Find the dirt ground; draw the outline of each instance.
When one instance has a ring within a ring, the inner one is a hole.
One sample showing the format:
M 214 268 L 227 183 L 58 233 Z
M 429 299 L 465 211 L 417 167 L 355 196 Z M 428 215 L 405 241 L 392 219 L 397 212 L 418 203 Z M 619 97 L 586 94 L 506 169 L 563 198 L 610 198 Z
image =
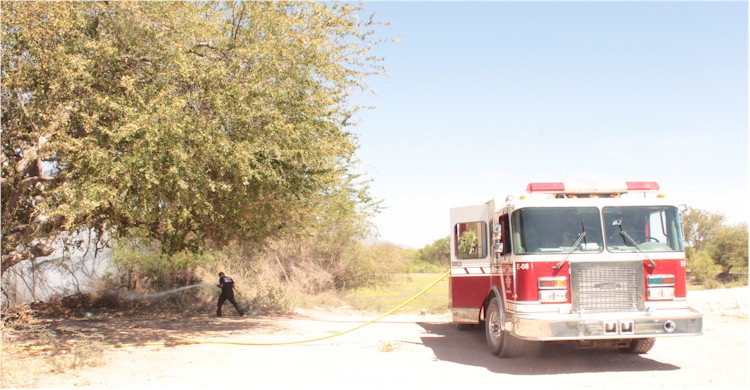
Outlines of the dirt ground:
M 49 324 L 57 336 L 96 334 L 103 337 L 91 338 L 91 343 L 104 347 L 93 360 L 78 368 L 32 376 L 2 387 L 79 388 L 123 388 L 232 387 L 261 389 L 274 388 L 336 389 L 341 388 L 448 388 L 496 386 L 521 386 L 525 388 L 628 389 L 638 388 L 693 389 L 748 389 L 748 288 L 734 289 L 690 292 L 688 298 L 692 306 L 704 312 L 704 336 L 661 338 L 647 355 L 632 355 L 610 350 L 575 350 L 571 344 L 548 344 L 529 356 L 501 359 L 487 353 L 482 329 L 459 331 L 451 323 L 448 314 L 398 313 L 357 330 L 337 337 L 298 344 L 274 345 L 245 345 L 241 343 L 267 343 L 296 341 L 334 334 L 355 327 L 377 316 L 372 313 L 355 312 L 343 308 L 334 310 L 306 310 L 283 316 L 268 315 L 239 317 L 228 307 L 224 318 L 205 317 L 121 318 L 54 321 Z M 172 343 L 187 340 L 213 341 L 226 344 L 207 344 L 111 347 L 116 344 Z M 14 369 L 7 359 L 22 359 L 21 353 L 6 353 L 2 369 Z

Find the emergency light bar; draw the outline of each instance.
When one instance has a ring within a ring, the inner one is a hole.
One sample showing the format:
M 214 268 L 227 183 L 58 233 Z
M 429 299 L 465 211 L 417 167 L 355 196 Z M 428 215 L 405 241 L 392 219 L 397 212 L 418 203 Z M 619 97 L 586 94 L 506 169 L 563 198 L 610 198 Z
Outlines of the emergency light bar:
M 599 183 L 569 183 L 559 182 L 537 183 L 528 183 L 527 190 L 528 193 L 578 194 L 610 194 L 623 193 L 631 191 L 659 191 L 659 184 L 655 182 L 638 181 L 640 182 L 621 182 Z

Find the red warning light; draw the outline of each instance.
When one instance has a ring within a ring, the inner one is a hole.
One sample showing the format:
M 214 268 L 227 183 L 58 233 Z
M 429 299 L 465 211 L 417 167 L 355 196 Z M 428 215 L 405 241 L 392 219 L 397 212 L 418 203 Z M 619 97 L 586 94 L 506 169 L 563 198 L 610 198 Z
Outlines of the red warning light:
M 659 190 L 659 185 L 655 182 L 626 182 L 628 191 L 655 191 Z
M 560 182 L 555 183 L 529 183 L 527 187 L 527 192 L 531 193 L 534 192 L 564 192 L 565 188 L 564 183 Z

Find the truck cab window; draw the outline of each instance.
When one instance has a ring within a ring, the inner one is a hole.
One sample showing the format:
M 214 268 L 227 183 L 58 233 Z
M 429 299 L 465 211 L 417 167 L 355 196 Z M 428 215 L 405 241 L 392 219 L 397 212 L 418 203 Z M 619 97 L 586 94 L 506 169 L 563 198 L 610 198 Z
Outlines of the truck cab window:
M 459 223 L 455 225 L 454 233 L 455 251 L 457 257 L 461 259 L 484 259 L 487 255 L 487 226 L 485 222 L 479 221 L 480 222 Z
M 684 242 L 677 208 L 672 206 L 626 206 L 622 207 L 604 207 L 603 213 L 606 232 L 607 248 L 611 252 L 632 251 L 635 246 L 645 252 L 678 251 L 684 251 Z
M 511 239 L 509 221 L 509 217 L 506 213 L 499 218 L 499 223 L 501 232 L 502 241 L 503 245 L 501 254 L 504 255 L 509 253 L 512 251 L 511 244 Z
M 566 253 L 574 251 L 587 252 L 600 252 L 603 248 L 599 210 L 595 207 L 530 207 L 515 210 L 511 216 L 513 229 L 513 247 L 516 254 Z

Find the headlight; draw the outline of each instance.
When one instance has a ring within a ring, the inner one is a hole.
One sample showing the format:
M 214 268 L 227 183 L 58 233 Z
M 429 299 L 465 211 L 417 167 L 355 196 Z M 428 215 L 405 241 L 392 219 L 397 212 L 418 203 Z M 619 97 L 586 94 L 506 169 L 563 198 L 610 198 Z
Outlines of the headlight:
M 567 297 L 567 290 L 540 290 L 539 293 L 539 298 L 540 302 L 567 302 L 568 298 Z
M 539 301 L 543 303 L 552 302 L 558 303 L 561 302 L 567 302 L 568 298 L 567 290 L 568 282 L 567 277 L 544 277 L 538 279 Z
M 670 300 L 675 298 L 675 275 L 649 275 L 647 281 L 648 286 L 647 293 L 648 300 Z
M 675 298 L 675 292 L 673 287 L 661 287 L 657 288 L 648 288 L 648 299 L 653 300 L 670 300 Z

